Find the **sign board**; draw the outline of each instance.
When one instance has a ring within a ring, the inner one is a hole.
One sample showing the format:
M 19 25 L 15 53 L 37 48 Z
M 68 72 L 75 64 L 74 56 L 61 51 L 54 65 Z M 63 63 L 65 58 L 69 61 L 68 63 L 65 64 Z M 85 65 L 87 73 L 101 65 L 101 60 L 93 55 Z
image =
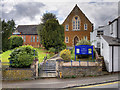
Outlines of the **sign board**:
M 76 55 L 92 55 L 92 60 L 93 58 L 93 46 L 87 45 L 78 45 L 80 46 L 75 46 L 75 61 L 76 59 Z

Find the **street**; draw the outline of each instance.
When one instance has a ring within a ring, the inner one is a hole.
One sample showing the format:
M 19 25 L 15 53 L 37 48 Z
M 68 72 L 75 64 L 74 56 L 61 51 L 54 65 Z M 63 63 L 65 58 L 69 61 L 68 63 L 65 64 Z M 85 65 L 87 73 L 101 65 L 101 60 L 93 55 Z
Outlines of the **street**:
M 79 88 L 118 88 L 119 86 L 119 82 L 117 81 L 118 82 L 113 82 L 101 84 L 93 85 L 80 87 L 76 87 L 76 89 Z
M 41 79 L 33 80 L 17 81 L 3 81 L 2 84 L 2 88 L 65 88 L 75 86 L 87 85 L 96 83 L 105 82 L 111 81 L 118 80 L 118 75 L 117 73 L 115 74 L 108 75 L 96 77 L 86 77 L 71 79 L 61 79 L 55 78 Z M 117 89 L 117 84 L 119 83 L 116 83 L 112 84 L 110 86 L 108 85 L 104 85 L 101 87 L 111 87 L 109 88 L 116 87 Z M 102 86 L 94 86 L 95 88 L 100 87 Z

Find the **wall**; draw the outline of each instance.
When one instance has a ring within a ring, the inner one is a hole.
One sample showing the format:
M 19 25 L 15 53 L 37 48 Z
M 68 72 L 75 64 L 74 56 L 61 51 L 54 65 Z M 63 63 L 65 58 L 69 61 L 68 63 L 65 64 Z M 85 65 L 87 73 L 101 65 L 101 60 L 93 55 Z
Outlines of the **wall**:
M 92 31 L 92 27 L 93 28 L 91 23 L 87 18 L 78 7 L 75 7 L 73 10 L 68 16 L 65 20 L 62 25 L 64 26 L 64 29 L 65 37 L 69 37 L 69 43 L 66 43 L 67 47 L 73 47 L 74 45 L 74 37 L 77 36 L 78 36 L 79 40 L 83 39 L 84 36 L 87 36 L 87 39 L 90 40 L 90 32 Z M 72 20 L 74 16 L 77 16 L 75 15 L 79 16 L 80 20 L 80 30 L 78 31 L 73 31 L 72 24 Z M 65 26 L 68 25 L 69 25 L 69 31 L 65 31 Z M 88 30 L 84 30 L 84 24 L 87 24 L 88 28 Z
M 39 39 L 37 43 L 37 36 L 39 35 L 33 35 L 32 36 L 35 36 L 35 42 L 32 41 L 31 43 L 31 36 L 32 35 L 19 35 L 17 36 L 23 36 L 23 45 L 30 45 L 34 47 L 40 47 L 40 41 Z M 24 36 L 26 36 L 26 41 L 24 43 Z
M 69 66 L 63 66 L 61 67 L 60 68 L 60 72 L 62 72 L 62 76 L 64 77 L 68 77 L 68 76 L 72 77 L 73 75 L 77 77 L 90 76 L 95 76 L 103 74 L 102 73 L 102 66 L 71 66 L 73 67 Z
M 109 71 L 111 67 L 110 68 L 111 62 L 110 64 L 110 59 L 109 55 L 111 51 L 110 52 L 110 48 L 108 44 L 103 38 L 102 36 L 101 39 L 101 49 L 100 47 L 101 51 L 101 56 L 105 57 L 104 58 L 104 61 L 106 65 L 106 69 Z M 102 45 L 103 43 L 103 47 L 102 49 Z
M 111 26 L 113 23 L 113 34 L 109 35 L 112 37 L 116 38 L 117 36 L 117 20 L 115 21 L 111 24 L 110 25 L 110 31 L 112 29 Z
M 120 57 L 120 46 L 115 46 L 110 46 L 110 57 L 109 55 L 110 59 L 110 67 L 109 65 L 110 69 L 109 72 L 112 72 L 112 70 L 115 72 L 120 71 L 120 65 L 119 67 Z M 113 68 L 112 65 L 112 52 L 113 54 Z M 112 51 L 112 47 L 113 47 L 113 50 L 115 51 Z
M 3 80 L 18 80 L 31 79 L 33 78 L 33 73 L 32 69 L 9 69 L 7 70 L 3 70 L 2 73 Z
M 92 45 L 96 46 L 95 47 L 95 48 L 99 48 L 97 46 L 97 42 L 101 42 L 101 41 L 100 37 L 97 37 L 97 31 L 103 30 L 104 35 L 109 36 L 110 36 L 110 26 L 108 25 L 105 26 L 100 28 L 95 29 L 93 32 L 92 31 L 90 35 L 91 41 L 90 39 L 91 43 L 93 41 Z
M 118 19 L 118 36 L 120 39 L 120 16 Z M 119 3 L 120 5 L 120 2 Z M 120 6 L 119 5 L 119 7 L 120 7 Z M 120 14 L 120 11 L 119 12 Z

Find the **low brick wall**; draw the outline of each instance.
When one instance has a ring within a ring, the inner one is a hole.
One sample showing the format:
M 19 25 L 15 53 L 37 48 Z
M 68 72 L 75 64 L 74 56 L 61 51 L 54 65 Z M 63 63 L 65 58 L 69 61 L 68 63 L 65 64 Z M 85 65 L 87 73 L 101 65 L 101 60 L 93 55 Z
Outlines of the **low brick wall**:
M 17 68 L 13 68 L 11 69 L 3 70 L 2 72 L 2 76 L 3 80 L 18 80 L 31 79 L 34 77 L 34 73 L 32 69 L 27 69 L 23 68 L 25 69 Z
M 71 76 L 70 77 L 74 76 L 78 77 L 89 76 L 97 76 L 102 74 L 102 66 L 71 66 L 73 67 L 69 66 L 62 66 L 59 68 L 59 72 L 62 72 L 62 76 L 65 77 Z

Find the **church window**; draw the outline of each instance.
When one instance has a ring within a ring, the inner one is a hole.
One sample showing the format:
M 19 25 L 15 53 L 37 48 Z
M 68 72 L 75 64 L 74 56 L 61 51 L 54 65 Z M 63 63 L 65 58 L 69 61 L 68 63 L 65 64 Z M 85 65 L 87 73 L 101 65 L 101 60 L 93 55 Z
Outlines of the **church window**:
M 66 25 L 66 31 L 70 30 L 69 29 L 69 25 Z
M 80 20 L 78 16 L 75 16 L 73 19 L 73 30 L 75 31 L 80 30 Z

